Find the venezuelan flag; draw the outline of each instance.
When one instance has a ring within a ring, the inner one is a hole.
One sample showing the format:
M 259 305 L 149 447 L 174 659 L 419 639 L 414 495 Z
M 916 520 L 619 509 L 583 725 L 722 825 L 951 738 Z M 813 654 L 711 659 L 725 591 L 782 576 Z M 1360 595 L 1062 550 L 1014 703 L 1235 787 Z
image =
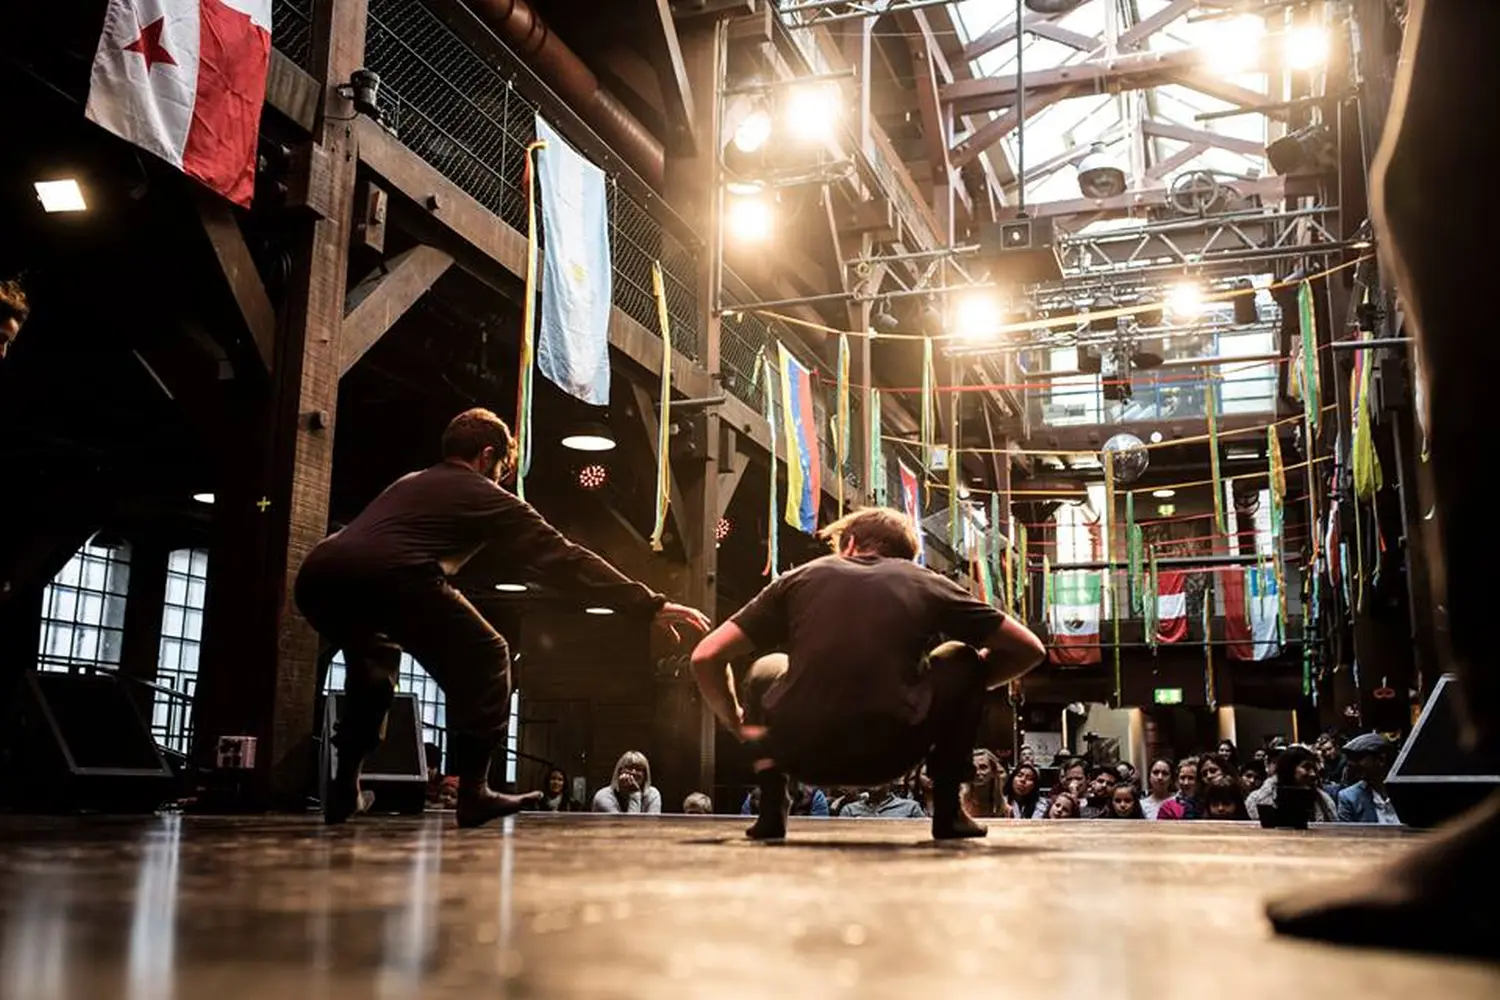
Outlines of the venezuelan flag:
M 787 445 L 788 489 L 785 510 L 785 522 L 810 534 L 816 532 L 821 488 L 821 465 L 810 374 L 783 345 L 778 344 L 783 423 Z

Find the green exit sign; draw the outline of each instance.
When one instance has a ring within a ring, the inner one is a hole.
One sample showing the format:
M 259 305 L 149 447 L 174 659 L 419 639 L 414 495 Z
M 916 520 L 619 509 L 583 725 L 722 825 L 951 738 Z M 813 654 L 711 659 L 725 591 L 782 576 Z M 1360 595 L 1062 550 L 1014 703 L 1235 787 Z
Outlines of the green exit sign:
M 1183 688 L 1155 688 L 1153 697 L 1154 703 L 1161 705 L 1174 705 L 1183 703 Z

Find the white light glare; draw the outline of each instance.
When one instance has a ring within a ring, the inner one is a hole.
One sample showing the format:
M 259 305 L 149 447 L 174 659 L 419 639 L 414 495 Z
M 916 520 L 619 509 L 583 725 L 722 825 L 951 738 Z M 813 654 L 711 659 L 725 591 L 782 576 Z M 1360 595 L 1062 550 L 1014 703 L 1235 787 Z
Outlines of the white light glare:
M 756 196 L 734 197 L 729 203 L 726 214 L 726 226 L 734 238 L 746 242 L 762 242 L 770 235 L 772 221 L 770 207 L 763 198 Z
M 1168 295 L 1167 307 L 1174 316 L 1181 319 L 1195 318 L 1203 312 L 1205 303 L 1201 286 L 1194 282 L 1184 281 L 1174 286 Z
M 1265 34 L 1265 23 L 1263 18 L 1249 14 L 1219 22 L 1205 22 L 1202 26 L 1208 34 L 1201 46 L 1205 53 L 1205 69 L 1225 77 L 1243 74 L 1255 67 L 1262 39 Z
M 76 179 L 68 179 L 34 182 L 37 197 L 44 210 L 49 213 L 72 212 L 81 212 L 88 209 L 80 187 Z
M 1152 497 L 1159 499 L 1169 499 L 1175 496 L 1175 490 L 1171 489 L 1159 489 L 1152 492 Z
M 841 96 L 837 86 L 831 83 L 816 83 L 796 86 L 791 91 L 784 108 L 787 127 L 794 137 L 803 141 L 827 140 L 831 137 L 832 129 L 841 116 Z
M 742 120 L 736 129 L 732 141 L 741 152 L 752 154 L 761 149 L 769 138 L 772 130 L 772 121 L 767 112 L 761 109 L 754 109 Z
M 1295 28 L 1286 34 L 1284 42 L 1284 56 L 1286 64 L 1290 69 L 1303 71 L 1313 69 L 1324 64 L 1328 59 L 1330 41 L 1328 33 L 1325 29 L 1316 27 Z
M 201 492 L 193 494 L 192 499 L 197 502 L 204 504 L 211 505 L 215 503 L 215 494 L 211 492 Z
M 1163 439 L 1162 431 L 1153 431 L 1150 435 L 1150 441 L 1153 443 L 1160 443 Z
M 585 609 L 586 614 L 601 616 L 613 615 L 615 610 L 605 607 L 590 607 Z
M 506 583 L 502 582 L 494 585 L 496 591 L 508 593 L 520 593 L 528 591 L 527 585 L 519 583 Z
M 970 341 L 988 341 L 996 338 L 1001 322 L 1001 314 L 997 303 L 992 297 L 981 293 L 968 293 L 958 299 L 954 308 L 954 331 L 959 338 Z
M 572 450 L 591 452 L 611 451 L 616 447 L 616 443 L 613 439 L 600 435 L 584 433 L 570 435 L 563 437 L 560 442 L 563 446 Z

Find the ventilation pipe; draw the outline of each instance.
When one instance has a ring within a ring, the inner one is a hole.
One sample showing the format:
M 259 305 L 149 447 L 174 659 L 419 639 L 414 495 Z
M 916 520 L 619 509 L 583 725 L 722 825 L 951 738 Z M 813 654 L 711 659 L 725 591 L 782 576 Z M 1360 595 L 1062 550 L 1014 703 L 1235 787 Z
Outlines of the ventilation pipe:
M 663 144 L 611 94 L 604 90 L 596 76 L 548 26 L 525 0 L 464 0 L 467 6 L 509 47 L 525 60 L 538 76 L 608 143 L 648 184 L 659 190 L 663 184 L 665 157 Z

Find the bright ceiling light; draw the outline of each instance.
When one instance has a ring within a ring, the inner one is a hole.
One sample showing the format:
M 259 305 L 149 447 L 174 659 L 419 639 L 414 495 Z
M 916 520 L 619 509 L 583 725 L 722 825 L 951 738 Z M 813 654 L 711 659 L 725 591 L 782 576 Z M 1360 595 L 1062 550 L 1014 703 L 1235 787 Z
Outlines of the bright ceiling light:
M 192 495 L 192 499 L 197 502 L 210 505 L 215 504 L 215 494 L 211 492 L 200 492 Z
M 586 614 L 601 616 L 614 615 L 614 610 L 606 607 L 589 607 L 584 610 Z
M 511 583 L 505 582 L 503 583 L 496 583 L 493 588 L 497 591 L 507 593 L 520 593 L 528 591 L 527 585 L 519 583 Z
M 817 141 L 831 138 L 832 130 L 840 117 L 842 100 L 838 87 L 831 83 L 814 83 L 795 86 L 787 98 L 783 111 L 788 129 L 795 138 L 804 141 Z
M 770 206 L 762 197 L 757 196 L 733 197 L 726 210 L 726 227 L 734 238 L 745 243 L 756 243 L 764 241 L 770 234 L 772 226 L 772 214 Z
M 87 211 L 87 206 L 78 182 L 73 178 L 35 182 L 34 186 L 37 197 L 43 208 L 47 213 L 78 212 Z
M 1284 37 L 1284 57 L 1287 67 L 1293 70 L 1305 71 L 1319 67 L 1326 63 L 1329 53 L 1330 39 L 1326 29 L 1315 27 L 1304 27 L 1290 30 Z
M 1253 15 L 1245 15 L 1223 21 L 1205 22 L 1202 26 L 1207 32 L 1201 47 L 1205 53 L 1204 68 L 1221 76 L 1232 76 L 1244 73 L 1256 67 L 1261 40 L 1266 33 L 1264 19 Z
M 757 108 L 749 113 L 740 123 L 735 130 L 732 141 L 741 152 L 754 153 L 760 150 L 769 138 L 772 130 L 772 120 L 765 110 Z
M 1152 497 L 1159 499 L 1170 499 L 1176 495 L 1176 491 L 1172 489 L 1158 489 L 1152 491 Z
M 1153 444 L 1160 443 L 1163 439 L 1163 434 L 1159 431 L 1153 431 L 1150 435 L 1150 440 Z
M 1184 281 L 1174 286 L 1168 295 L 1167 308 L 1177 319 L 1192 319 L 1200 315 L 1204 309 L 1204 299 L 1202 287 L 1193 281 Z
M 954 332 L 959 338 L 974 342 L 988 341 L 994 339 L 1002 322 L 1001 312 L 998 304 L 992 296 L 977 292 L 969 292 L 956 299 L 954 307 Z

